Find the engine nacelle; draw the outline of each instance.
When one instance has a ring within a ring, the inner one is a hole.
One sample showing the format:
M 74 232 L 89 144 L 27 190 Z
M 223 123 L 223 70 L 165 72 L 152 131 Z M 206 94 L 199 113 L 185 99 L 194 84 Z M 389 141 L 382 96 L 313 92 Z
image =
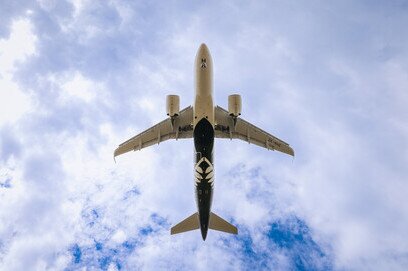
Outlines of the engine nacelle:
M 177 116 L 179 115 L 180 107 L 180 99 L 178 95 L 167 95 L 166 98 L 166 112 L 168 116 L 172 117 Z
M 242 105 L 241 96 L 237 94 L 233 94 L 228 96 L 228 111 L 230 116 L 235 117 L 237 117 L 242 114 L 241 113 Z

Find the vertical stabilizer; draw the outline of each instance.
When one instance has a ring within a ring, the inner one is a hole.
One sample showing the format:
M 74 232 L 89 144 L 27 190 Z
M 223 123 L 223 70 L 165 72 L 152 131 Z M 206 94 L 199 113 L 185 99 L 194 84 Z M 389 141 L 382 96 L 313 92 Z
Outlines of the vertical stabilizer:
M 237 228 L 220 217 L 212 212 L 211 211 L 209 222 L 209 229 L 220 231 L 233 234 L 237 234 L 238 232 Z

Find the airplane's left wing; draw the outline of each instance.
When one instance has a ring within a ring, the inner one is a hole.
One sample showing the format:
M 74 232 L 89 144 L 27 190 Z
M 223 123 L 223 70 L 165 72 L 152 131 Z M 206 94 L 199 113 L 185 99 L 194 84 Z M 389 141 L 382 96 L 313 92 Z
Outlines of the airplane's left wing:
M 114 157 L 130 151 L 140 150 L 149 146 L 171 139 L 188 138 L 192 138 L 193 134 L 193 128 L 192 124 L 193 120 L 193 108 L 190 106 L 180 111 L 179 115 L 173 118 L 170 117 L 139 134 L 120 144 L 114 152 Z
M 221 138 L 240 139 L 249 143 L 251 143 L 270 150 L 276 150 L 285 153 L 289 155 L 294 156 L 294 151 L 289 145 L 289 144 L 278 138 L 270 134 L 250 123 L 246 121 L 239 117 L 234 120 L 229 114 L 228 111 L 216 105 L 215 110 L 215 118 L 216 122 L 215 131 L 215 138 Z

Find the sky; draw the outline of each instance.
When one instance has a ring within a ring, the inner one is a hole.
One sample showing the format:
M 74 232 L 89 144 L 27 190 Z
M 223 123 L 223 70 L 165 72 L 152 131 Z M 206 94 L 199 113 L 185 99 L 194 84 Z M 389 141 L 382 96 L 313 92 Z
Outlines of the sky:
M 406 270 L 408 266 L 408 182 L 408 1 L 147 1 L 121 1 L 57 0 L 23 1 L 0 1 L 0 270 Z M 210 48 L 214 64 L 214 102 L 226 109 L 228 94 L 240 93 L 243 101 L 242 118 L 288 142 L 295 149 L 295 158 L 242 142 L 219 139 L 215 145 L 215 183 L 213 211 L 238 227 L 238 236 L 210 230 L 204 243 L 199 231 L 170 236 L 170 227 L 195 212 L 192 140 L 167 141 L 143 150 L 126 154 L 113 161 L 113 150 L 123 141 L 166 118 L 164 97 L 169 94 L 181 95 L 181 108 L 191 105 L 194 98 L 193 67 L 196 51 L 203 41 Z

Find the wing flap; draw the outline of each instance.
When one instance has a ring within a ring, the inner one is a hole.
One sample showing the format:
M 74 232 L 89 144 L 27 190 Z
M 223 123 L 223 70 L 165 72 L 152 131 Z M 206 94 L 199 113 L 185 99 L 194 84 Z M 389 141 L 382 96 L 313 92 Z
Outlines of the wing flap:
M 139 134 L 120 144 L 114 152 L 114 157 L 125 153 L 131 151 L 139 150 L 164 141 L 171 139 L 177 139 L 192 138 L 193 134 L 192 131 L 193 111 L 191 106 L 181 110 L 179 116 L 174 119 L 169 118 L 159 123 Z
M 216 126 L 215 129 L 215 137 L 220 138 L 240 139 L 249 143 L 251 143 L 270 150 L 275 150 L 294 156 L 294 151 L 289 145 L 289 144 L 246 121 L 241 118 L 237 118 L 235 126 L 233 126 L 232 118 L 225 109 L 218 106 L 215 109 Z

